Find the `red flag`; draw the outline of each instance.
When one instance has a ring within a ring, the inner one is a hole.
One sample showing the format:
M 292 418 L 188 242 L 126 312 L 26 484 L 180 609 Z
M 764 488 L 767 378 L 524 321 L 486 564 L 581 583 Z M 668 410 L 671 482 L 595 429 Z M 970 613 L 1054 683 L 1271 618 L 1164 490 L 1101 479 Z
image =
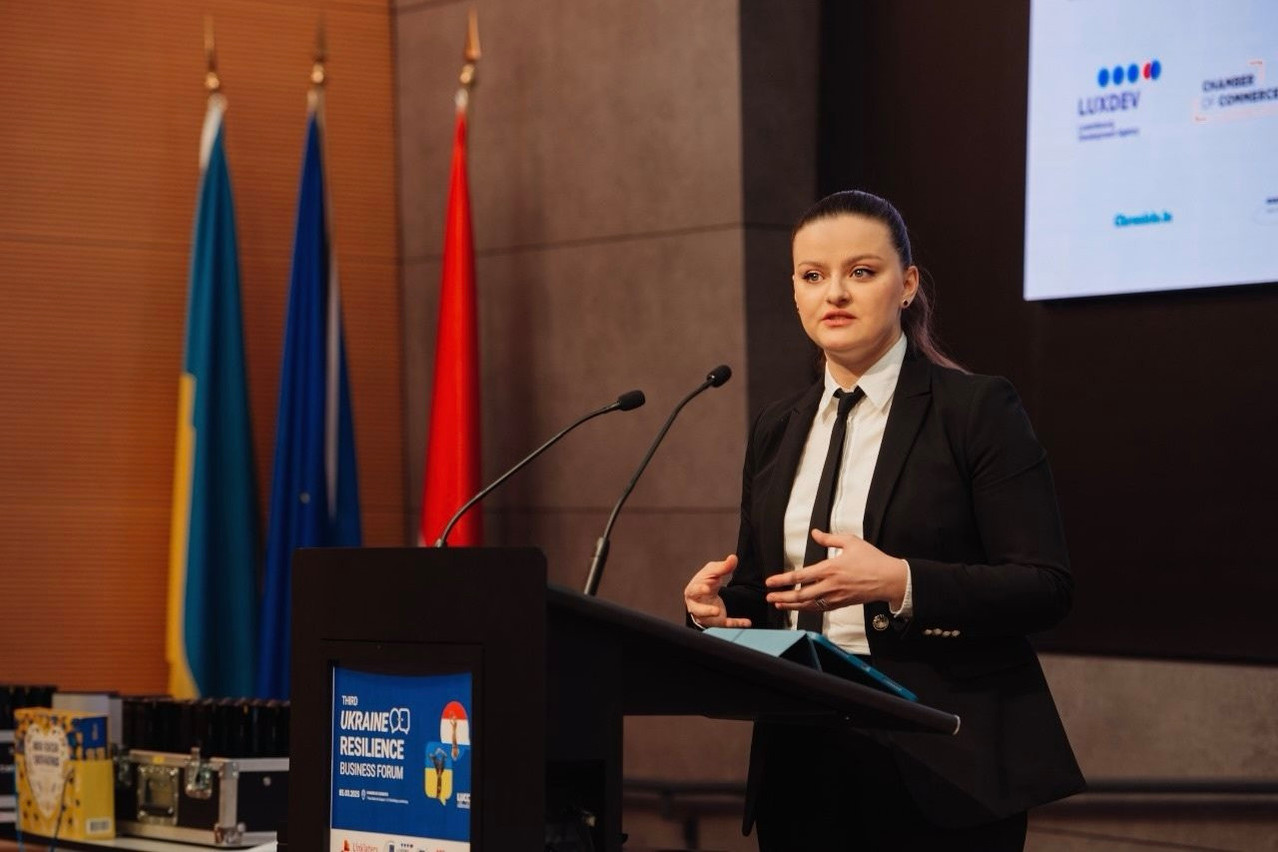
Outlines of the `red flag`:
M 455 511 L 480 489 L 480 437 L 479 362 L 475 273 L 466 162 L 467 109 L 463 98 L 457 109 L 445 233 L 432 401 L 424 473 L 420 537 L 422 544 L 434 543 Z M 482 515 L 475 507 L 462 517 L 449 535 L 448 544 L 478 547 L 482 538 Z

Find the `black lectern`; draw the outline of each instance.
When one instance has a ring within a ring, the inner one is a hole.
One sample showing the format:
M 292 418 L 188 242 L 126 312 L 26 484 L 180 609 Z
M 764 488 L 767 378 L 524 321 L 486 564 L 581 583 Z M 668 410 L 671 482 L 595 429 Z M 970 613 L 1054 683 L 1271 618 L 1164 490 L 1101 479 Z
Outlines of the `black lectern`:
M 543 849 L 547 802 L 569 801 L 596 815 L 595 849 L 621 849 L 622 728 L 624 715 L 700 715 L 731 719 L 834 717 L 858 727 L 955 733 L 957 717 L 592 598 L 547 585 L 545 556 L 536 549 L 322 549 L 298 551 L 293 565 L 291 761 L 287 847 L 301 850 L 342 849 L 343 839 L 330 829 L 340 796 L 369 795 L 359 784 L 342 782 L 340 773 L 392 773 L 405 765 L 427 795 L 445 801 L 449 788 L 469 771 L 468 811 L 470 848 L 483 851 Z M 440 737 L 428 744 L 436 758 L 405 754 L 401 762 L 369 760 L 394 748 L 372 742 L 409 729 L 410 715 L 391 697 L 380 706 L 335 693 L 335 685 L 346 671 L 368 672 L 390 683 L 464 676 L 471 685 L 464 740 L 459 750 L 456 718 L 425 718 L 418 710 L 410 723 Z M 451 783 L 444 769 L 450 748 L 456 764 Z

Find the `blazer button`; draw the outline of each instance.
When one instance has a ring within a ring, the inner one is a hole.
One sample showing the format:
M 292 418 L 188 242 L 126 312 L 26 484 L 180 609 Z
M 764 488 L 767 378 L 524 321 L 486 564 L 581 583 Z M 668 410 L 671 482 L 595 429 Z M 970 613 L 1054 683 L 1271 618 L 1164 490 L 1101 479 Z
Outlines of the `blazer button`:
M 875 615 L 872 620 L 872 625 L 875 630 L 882 631 L 887 629 L 889 622 L 888 617 L 881 613 Z

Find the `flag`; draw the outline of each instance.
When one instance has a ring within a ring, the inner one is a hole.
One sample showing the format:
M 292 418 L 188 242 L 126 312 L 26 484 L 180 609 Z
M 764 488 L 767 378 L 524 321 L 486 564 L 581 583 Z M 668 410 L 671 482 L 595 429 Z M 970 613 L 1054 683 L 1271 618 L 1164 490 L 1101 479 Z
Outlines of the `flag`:
M 479 366 L 476 289 L 466 161 L 466 89 L 458 92 L 455 129 L 445 231 L 432 399 L 425 465 L 419 539 L 422 544 L 434 543 L 455 511 L 480 489 L 480 433 Z M 450 545 L 479 546 L 482 538 L 481 514 L 472 509 L 457 523 L 449 537 Z
M 171 526 L 166 643 L 170 692 L 177 697 L 249 695 L 253 685 L 258 547 L 257 507 L 241 316 L 240 285 L 233 201 L 224 145 L 225 97 L 214 93 L 209 99 L 200 148 L 200 177 L 193 238 L 182 372 L 179 385 L 179 410 Z
M 342 330 L 338 272 L 331 243 L 323 158 L 323 90 L 317 86 L 311 92 L 295 234 L 280 382 L 272 488 L 270 500 L 262 607 L 257 694 L 262 697 L 287 698 L 289 693 L 291 566 L 293 552 L 300 547 L 361 545 L 353 422 Z

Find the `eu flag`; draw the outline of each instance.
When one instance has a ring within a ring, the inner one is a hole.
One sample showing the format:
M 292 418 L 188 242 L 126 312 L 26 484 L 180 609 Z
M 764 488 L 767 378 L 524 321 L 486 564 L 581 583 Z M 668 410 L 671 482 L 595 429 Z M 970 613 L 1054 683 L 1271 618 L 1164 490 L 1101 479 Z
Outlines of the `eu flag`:
M 361 541 L 353 425 L 341 321 L 338 275 L 330 241 L 323 159 L 323 120 L 322 89 L 312 89 L 298 205 L 280 383 L 273 479 L 269 512 L 257 692 L 260 697 L 288 698 L 289 686 L 291 559 L 297 547 L 358 546 Z
M 170 692 L 177 697 L 247 695 L 252 690 L 255 634 L 258 521 L 241 314 L 239 271 L 233 204 L 223 138 L 224 97 L 215 93 L 209 100 L 200 149 L 201 170 L 191 260 L 183 365 L 179 388 L 179 414 L 171 526 L 166 643 Z

